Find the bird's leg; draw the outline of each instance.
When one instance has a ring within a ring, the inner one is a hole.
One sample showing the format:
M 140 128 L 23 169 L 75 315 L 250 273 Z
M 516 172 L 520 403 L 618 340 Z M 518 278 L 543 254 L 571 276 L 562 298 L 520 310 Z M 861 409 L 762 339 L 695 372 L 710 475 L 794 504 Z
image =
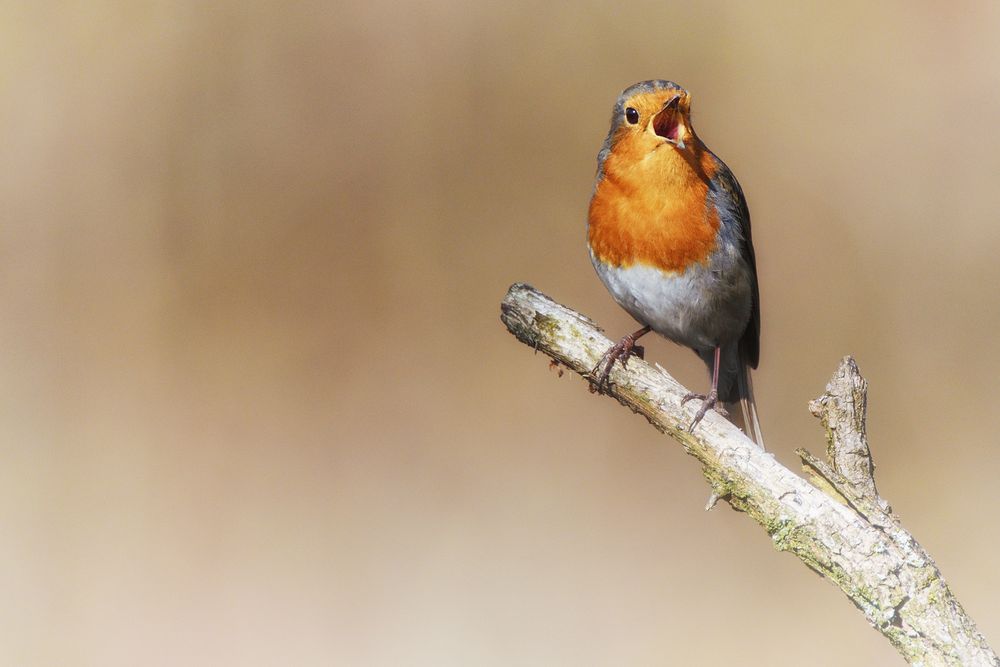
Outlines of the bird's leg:
M 633 354 L 641 359 L 644 359 L 644 348 L 635 344 L 637 339 L 651 331 L 651 327 L 645 326 L 633 333 L 625 336 L 608 350 L 590 373 L 590 389 L 592 393 L 597 392 L 602 393 L 607 384 L 610 373 L 615 361 L 620 358 L 623 368 L 627 368 L 628 357 Z
M 699 399 L 703 401 L 701 408 L 699 409 L 689 427 L 689 432 L 693 432 L 698 423 L 700 422 L 709 409 L 713 408 L 718 412 L 723 415 L 727 414 L 726 410 L 718 403 L 718 385 L 721 351 L 721 347 L 716 346 L 714 356 L 714 363 L 712 377 L 712 387 L 710 391 L 707 395 L 692 392 L 685 395 L 681 402 L 681 406 L 691 399 Z

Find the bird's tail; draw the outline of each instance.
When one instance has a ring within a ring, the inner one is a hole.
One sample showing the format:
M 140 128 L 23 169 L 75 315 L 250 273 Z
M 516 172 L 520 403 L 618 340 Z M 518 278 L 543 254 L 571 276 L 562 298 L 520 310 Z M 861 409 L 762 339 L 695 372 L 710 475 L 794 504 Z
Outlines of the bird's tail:
M 726 407 L 730 415 L 730 420 L 742 430 L 752 441 L 763 449 L 765 448 L 764 441 L 761 431 L 755 402 L 750 368 L 747 364 L 741 363 L 737 375 L 739 399 L 737 403 L 728 403 Z

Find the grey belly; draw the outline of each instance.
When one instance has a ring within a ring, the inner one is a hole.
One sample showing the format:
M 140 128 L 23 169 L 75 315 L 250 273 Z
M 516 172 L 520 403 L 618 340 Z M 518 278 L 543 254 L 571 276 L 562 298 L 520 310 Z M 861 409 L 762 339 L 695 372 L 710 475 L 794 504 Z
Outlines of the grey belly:
M 726 264 L 696 265 L 683 272 L 669 273 L 649 266 L 612 267 L 593 260 L 597 273 L 616 301 L 638 321 L 674 342 L 699 350 L 706 350 L 737 340 L 742 334 L 749 320 L 752 304 L 750 273 L 744 263 L 735 258 Z

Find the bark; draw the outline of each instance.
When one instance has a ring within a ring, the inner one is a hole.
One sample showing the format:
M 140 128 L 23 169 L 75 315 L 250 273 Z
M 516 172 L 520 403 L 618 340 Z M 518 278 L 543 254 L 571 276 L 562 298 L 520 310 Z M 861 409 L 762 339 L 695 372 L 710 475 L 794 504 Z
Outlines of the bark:
M 822 420 L 828 443 L 825 461 L 800 448 L 797 452 L 812 484 L 778 462 L 719 414 L 710 411 L 692 434 L 687 429 L 699 401 L 680 406 L 687 390 L 662 369 L 633 357 L 625 368 L 616 362 L 607 394 L 646 418 L 655 428 L 677 440 L 688 453 L 700 461 L 713 495 L 748 515 L 769 534 L 777 550 L 788 551 L 841 590 L 873 626 L 889 640 L 909 663 L 917 665 L 1000 665 L 1000 661 L 952 593 L 932 559 L 900 523 L 887 502 L 878 495 L 865 428 L 867 384 L 851 357 L 844 358 L 823 395 L 810 404 L 811 412 Z M 586 378 L 612 343 L 589 318 L 557 303 L 528 285 L 514 284 L 501 304 L 501 319 L 515 338 Z

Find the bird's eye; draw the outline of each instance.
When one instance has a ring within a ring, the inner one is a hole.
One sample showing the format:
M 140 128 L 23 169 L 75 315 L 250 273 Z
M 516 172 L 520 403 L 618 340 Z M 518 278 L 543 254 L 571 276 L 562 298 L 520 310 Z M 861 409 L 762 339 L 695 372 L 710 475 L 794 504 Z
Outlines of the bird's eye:
M 639 113 L 635 108 L 629 107 L 625 111 L 625 115 L 626 119 L 630 124 L 634 124 L 638 123 L 639 119 Z

